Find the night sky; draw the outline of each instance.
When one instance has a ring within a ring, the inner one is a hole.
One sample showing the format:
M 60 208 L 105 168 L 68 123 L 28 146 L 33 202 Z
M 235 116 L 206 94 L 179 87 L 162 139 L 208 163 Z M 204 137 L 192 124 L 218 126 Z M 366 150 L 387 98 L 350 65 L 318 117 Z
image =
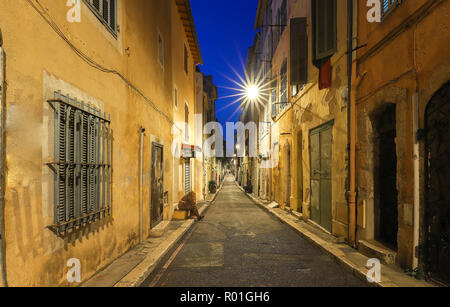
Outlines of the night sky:
M 237 81 L 239 80 L 231 66 L 242 76 L 244 75 L 244 65 L 248 47 L 252 45 L 255 33 L 254 26 L 258 2 L 258 0 L 191 0 L 191 4 L 204 63 L 200 70 L 206 75 L 213 75 L 213 79 L 219 90 L 219 98 L 237 94 L 237 92 L 223 87 L 230 87 L 235 88 L 238 87 L 225 77 L 226 76 Z M 233 105 L 227 108 L 223 107 L 237 99 L 235 98 L 219 99 L 216 103 L 216 116 L 223 125 L 226 121 L 236 122 L 239 118 L 240 112 L 235 112 L 239 107 L 239 103 Z

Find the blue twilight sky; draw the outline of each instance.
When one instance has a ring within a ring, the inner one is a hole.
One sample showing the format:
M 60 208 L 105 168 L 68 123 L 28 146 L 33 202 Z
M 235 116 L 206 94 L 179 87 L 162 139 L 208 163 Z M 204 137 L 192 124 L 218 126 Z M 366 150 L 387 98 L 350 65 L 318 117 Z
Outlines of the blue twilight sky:
M 191 0 L 191 4 L 198 36 L 203 58 L 204 65 L 200 67 L 202 71 L 205 75 L 213 75 L 213 79 L 218 88 L 219 93 L 219 97 L 224 97 L 237 94 L 237 92 L 223 87 L 235 88 L 238 86 L 225 77 L 226 76 L 238 81 L 239 79 L 231 67 L 233 67 L 242 77 L 244 74 L 244 65 L 248 47 L 252 45 L 255 33 L 254 24 L 257 8 L 258 0 Z M 216 103 L 216 116 L 222 124 L 228 121 L 234 122 L 239 120 L 240 112 L 235 112 L 239 107 L 239 103 L 233 105 L 227 108 L 225 106 L 233 102 L 237 98 L 219 99 Z

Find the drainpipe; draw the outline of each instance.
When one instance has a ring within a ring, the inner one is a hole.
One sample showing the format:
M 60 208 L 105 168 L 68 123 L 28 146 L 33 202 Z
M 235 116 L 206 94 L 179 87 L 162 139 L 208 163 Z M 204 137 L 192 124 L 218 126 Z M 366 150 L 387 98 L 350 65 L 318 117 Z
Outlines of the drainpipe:
M 413 269 L 418 268 L 418 257 L 417 248 L 419 245 L 419 225 L 420 221 L 419 216 L 420 194 L 419 169 L 420 158 L 418 132 L 419 134 L 419 96 L 417 92 L 415 92 L 412 99 L 413 111 L 413 147 L 414 163 L 413 161 L 414 179 L 414 217 L 413 244 L 413 262 Z
M 140 132 L 140 157 L 139 184 L 139 194 L 140 192 L 139 199 L 139 238 L 141 244 L 143 241 L 143 160 L 144 144 L 145 128 L 141 127 Z
M 347 61 L 348 95 L 347 125 L 348 133 L 348 141 L 349 159 L 348 172 L 349 182 L 348 191 L 349 221 L 349 227 L 348 240 L 350 245 L 356 246 L 356 174 L 355 170 L 356 162 L 356 130 L 355 124 L 356 120 L 353 120 L 356 114 L 355 105 L 356 96 L 353 97 L 354 93 L 352 81 L 354 71 L 353 68 L 356 69 L 356 65 L 353 61 L 353 0 L 347 0 L 347 51 Z
M 3 149 L 4 141 L 4 115 L 6 103 L 5 100 L 6 91 L 5 87 L 6 83 L 5 74 L 5 53 L 3 47 L 3 43 L 2 34 L 0 28 L 0 265 L 1 283 L 3 287 L 7 287 L 6 272 L 5 250 L 4 247 L 4 231 L 5 227 L 4 222 L 4 169 L 3 165 L 4 161 Z
M 356 102 L 357 97 L 356 93 L 359 86 L 366 73 L 359 75 L 357 71 L 357 60 L 353 60 L 353 41 L 354 27 L 356 24 L 354 18 L 355 17 L 353 4 L 353 0 L 348 0 L 347 4 L 348 8 L 348 18 L 349 22 L 348 27 L 348 80 L 349 102 L 348 119 L 349 141 L 349 188 L 348 195 L 349 217 L 349 232 L 348 241 L 351 246 L 356 247 L 357 221 L 357 208 L 356 204 L 357 194 L 356 187 L 357 183 L 356 168 L 357 164 L 356 160 L 357 148 L 357 125 Z

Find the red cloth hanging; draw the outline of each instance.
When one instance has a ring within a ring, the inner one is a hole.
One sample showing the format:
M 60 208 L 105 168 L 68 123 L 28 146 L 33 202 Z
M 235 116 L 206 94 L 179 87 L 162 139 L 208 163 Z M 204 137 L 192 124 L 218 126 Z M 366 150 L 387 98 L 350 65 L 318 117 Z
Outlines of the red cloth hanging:
M 328 61 L 321 66 L 319 76 L 319 90 L 326 89 L 331 87 L 332 75 L 332 70 L 331 61 L 331 57 Z

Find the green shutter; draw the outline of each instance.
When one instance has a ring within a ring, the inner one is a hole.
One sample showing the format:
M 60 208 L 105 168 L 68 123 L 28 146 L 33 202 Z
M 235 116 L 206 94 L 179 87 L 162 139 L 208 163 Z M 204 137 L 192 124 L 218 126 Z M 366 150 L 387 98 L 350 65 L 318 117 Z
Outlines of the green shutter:
M 290 45 L 291 53 L 290 58 L 290 85 L 306 85 L 308 78 L 308 47 L 307 24 L 307 18 L 295 18 L 291 19 L 290 26 Z
M 315 47 L 315 60 L 323 59 L 332 56 L 337 50 L 337 0 L 311 0 L 313 1 L 315 17 L 314 23 Z

